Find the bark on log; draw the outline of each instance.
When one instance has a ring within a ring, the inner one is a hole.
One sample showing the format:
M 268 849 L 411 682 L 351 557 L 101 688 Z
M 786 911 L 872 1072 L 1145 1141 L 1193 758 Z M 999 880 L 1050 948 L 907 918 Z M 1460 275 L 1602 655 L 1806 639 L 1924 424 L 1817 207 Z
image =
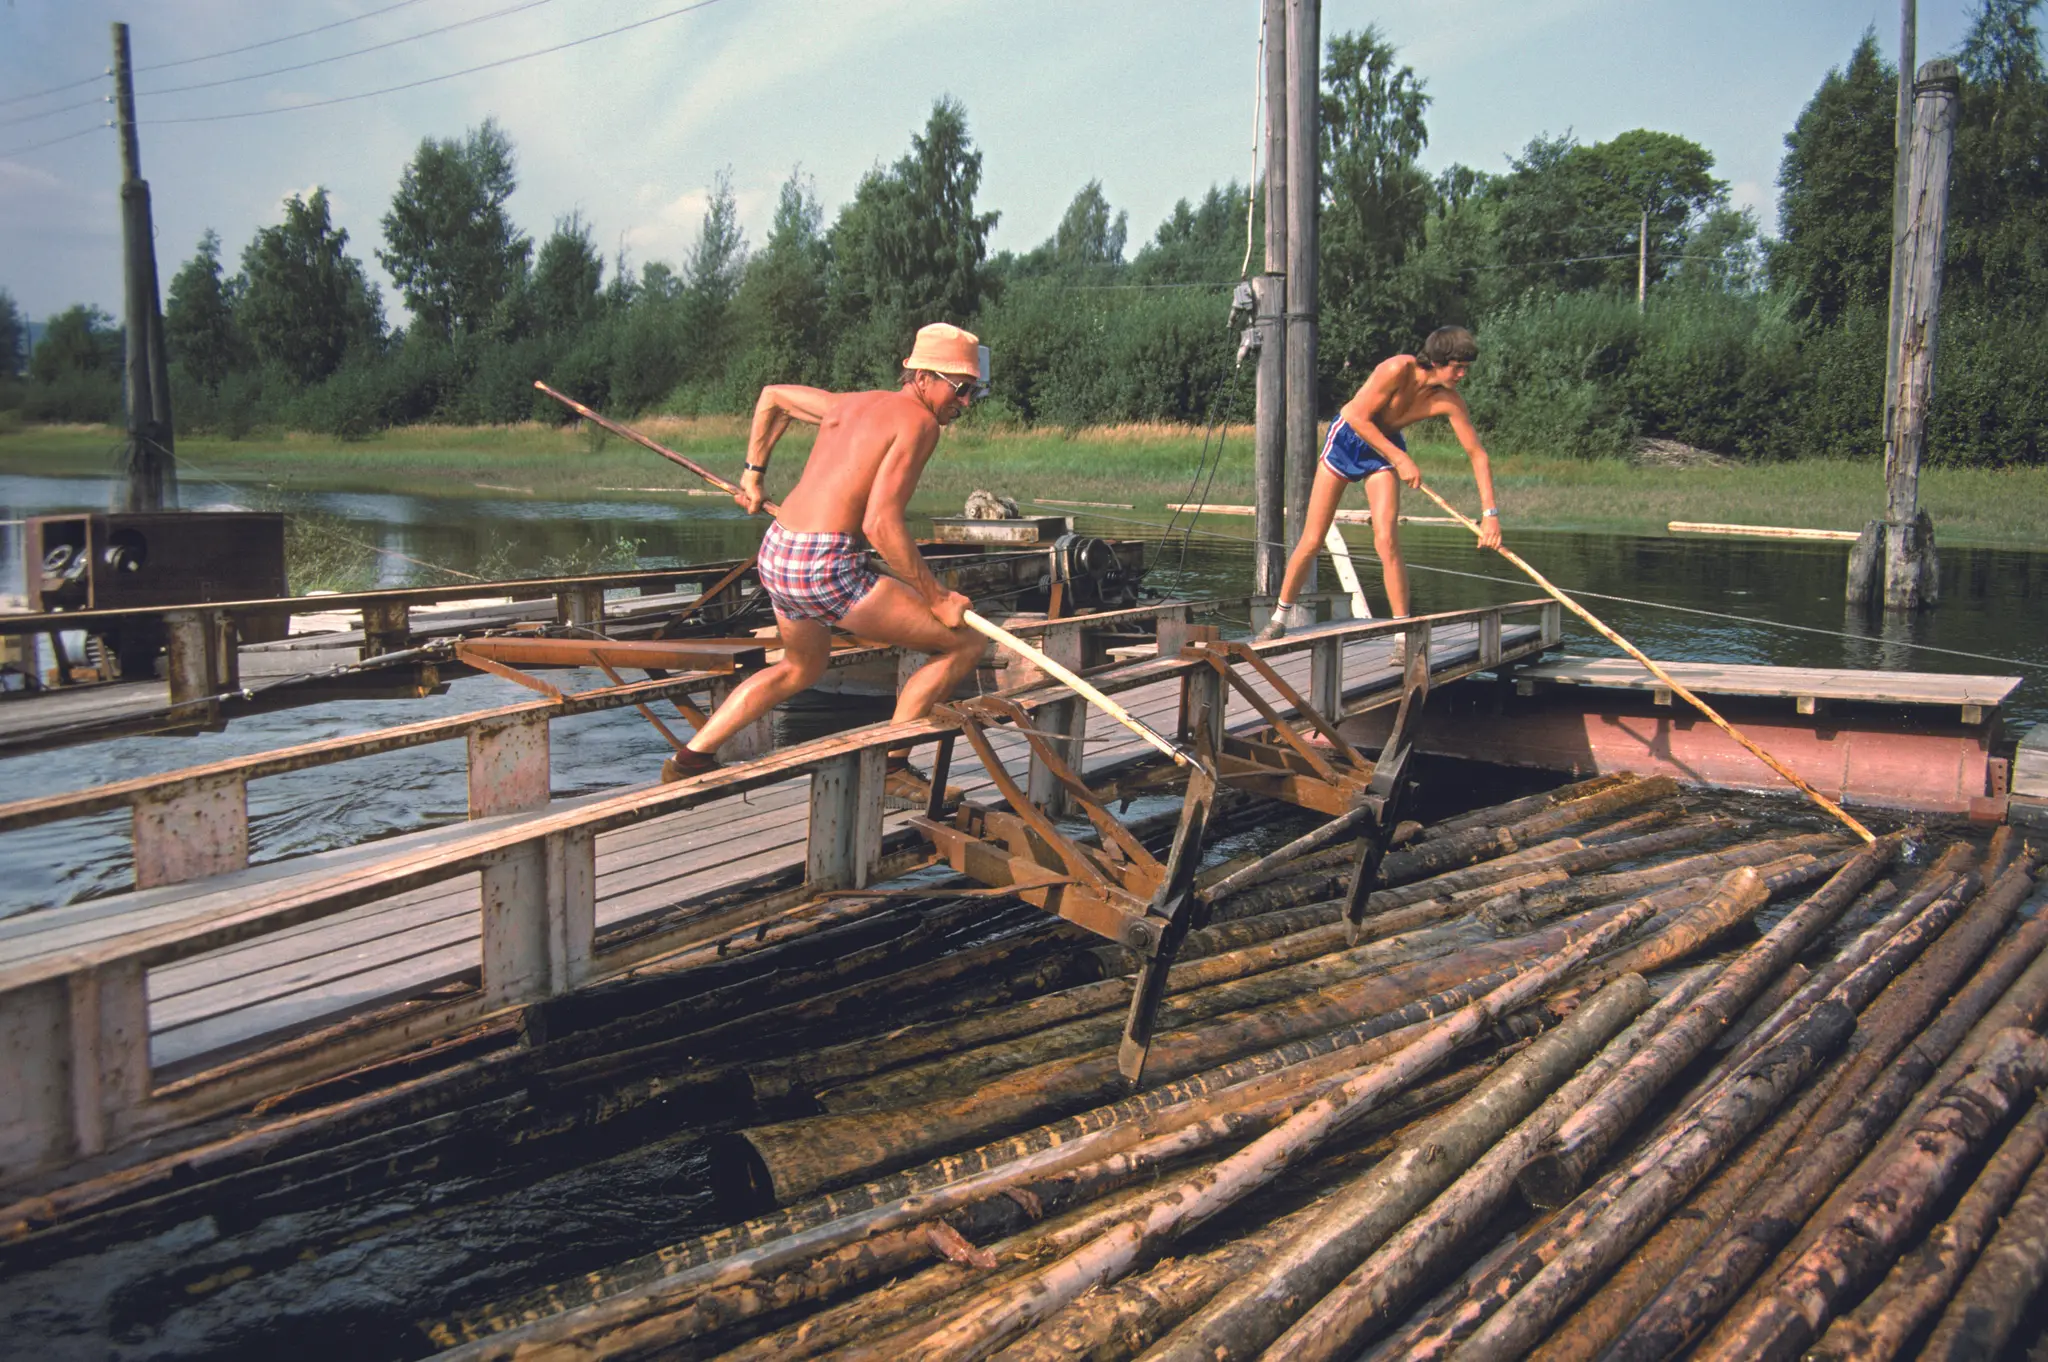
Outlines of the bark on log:
M 1648 909 L 1633 904 L 1482 998 L 1434 1026 L 1423 1037 L 1308 1106 L 1281 1125 L 1215 1165 L 1209 1173 L 1177 1188 L 1179 1193 L 1007 1291 L 981 1299 L 924 1342 L 919 1355 L 934 1362 L 950 1357 L 976 1356 L 1063 1306 L 1089 1287 L 1121 1275 L 1150 1247 L 1205 1220 L 1259 1188 L 1325 1139 L 1416 1081 L 1495 1019 L 1527 1003 L 1592 954 L 1608 947 L 1647 918 Z
M 1132 1187 L 1047 1219 L 1031 1228 L 989 1246 L 988 1251 L 1001 1265 L 993 1272 L 952 1262 L 940 1263 L 719 1354 L 718 1362 L 794 1362 L 836 1349 L 859 1338 L 882 1336 L 961 1291 L 1015 1278 L 1087 1241 L 1157 1192 L 1151 1187 Z
M 2048 1275 L 2048 1163 L 2036 1168 L 2020 1196 L 1937 1323 L 1920 1355 L 1929 1362 L 1965 1362 L 1998 1357 Z
M 1533 1355 L 1529 1362 L 1592 1362 L 1684 1268 L 1710 1238 L 1735 1219 L 1739 1208 L 1752 1189 L 1779 1167 L 1782 1155 L 1832 1093 L 1857 1091 L 1844 1077 L 1858 1056 L 1845 1054 L 1761 1135 L 1636 1253 Z M 1995 950 L 1930 1026 L 1913 1041 L 1913 1049 L 1933 1064 L 1947 1056 L 2048 944 L 2048 921 L 2027 923 Z
M 1585 1107 L 1567 1119 L 1518 1179 L 1525 1195 L 1537 1206 L 1560 1207 L 1577 1192 L 1588 1170 L 1598 1163 L 1666 1085 L 1710 1046 L 1792 960 L 1828 928 L 1894 855 L 1894 847 L 1880 842 L 1864 849 L 1823 886 L 1721 970 L 1714 983 L 1620 1071 Z M 1753 869 L 1734 872 L 1732 885 L 1665 935 L 1692 929 L 1709 936 L 1760 907 L 1766 891 Z
M 1643 1244 L 1530 1355 L 1529 1362 L 1594 1362 L 1722 1225 L 1754 1186 L 1773 1171 L 1791 1141 L 1826 1094 L 1827 1083 L 1847 1067 L 1846 1059 L 1838 1055 L 1804 1091 L 1702 1186 Z
M 1495 826 L 1520 820 L 1616 786 L 1636 782 L 1642 779 L 1633 773 L 1619 772 L 1600 775 L 1543 793 L 1524 797 L 1440 820 L 1427 826 L 1415 839 L 1418 844 L 1477 826 Z
M 1615 1356 L 1639 1361 L 1665 1356 L 1725 1312 L 1728 1306 L 1879 1136 L 1926 1080 L 1936 1061 L 1909 1054 L 1858 1100 L 1851 1118 L 1816 1143 L 1794 1149 L 1781 1174 L 1755 1189 L 1710 1245 L 1659 1295 L 1615 1345 Z M 1948 893 L 1936 899 L 1829 995 L 1829 1001 L 1858 1011 L 1952 917 L 1962 886 L 1952 885 Z
M 1896 1159 L 1865 1185 L 1844 1212 L 1772 1286 L 1754 1311 L 1732 1325 L 1720 1347 L 1697 1354 L 1701 1362 L 1744 1362 L 1795 1357 L 1830 1320 L 1837 1304 L 1887 1268 L 1972 1156 L 2048 1076 L 2048 1039 L 2013 1028 L 1992 1039 L 1980 1060 L 1943 1094 L 1914 1127 Z
M 1616 981 L 1518 1056 L 1462 1103 L 1385 1161 L 1372 1177 L 1355 1186 L 1155 1349 L 1157 1362 L 1251 1358 L 1281 1335 L 1293 1320 L 1532 1111 L 1650 1003 L 1649 988 L 1637 975 Z
M 1355 1354 L 1358 1345 L 1386 1324 L 1508 1198 L 1521 1165 L 1559 1123 L 1588 1099 L 1711 980 L 1712 968 L 1702 965 L 1687 972 L 1673 988 L 1471 1167 L 1281 1335 L 1268 1353 L 1298 1362 L 1323 1362 Z M 1516 1246 L 1512 1242 L 1492 1258 L 1505 1259 Z M 1484 1272 L 1468 1274 L 1475 1282 Z
M 972 1094 L 881 1113 L 822 1117 L 755 1128 L 739 1133 L 766 1167 L 778 1201 L 788 1201 L 869 1170 L 897 1166 L 960 1141 L 1115 1095 L 1125 1087 L 1113 1048 L 1079 1059 L 1064 1058 L 1004 1074 Z M 1521 969 L 1524 961 L 1555 950 L 1595 928 L 1624 919 L 1632 930 L 1647 914 L 1638 904 L 1597 911 L 1513 941 L 1474 944 L 1452 956 L 1395 967 L 1375 976 L 1347 980 L 1259 1008 L 1155 1037 L 1147 1070 L 1168 1079 L 1190 1074 L 1253 1050 L 1340 1027 L 1371 1015 L 1384 1022 L 1403 1007 L 1419 1006 L 1432 1016 L 1442 1004 L 1463 1006 L 1474 996 L 1454 991 L 1490 971 Z
M 1838 1184 L 1778 1258 L 1781 1265 L 1804 1251 L 1822 1226 L 1829 1224 L 1876 1170 L 1887 1163 L 1912 1128 L 1938 1098 L 1978 1058 L 1992 1038 L 2009 1027 L 2038 1028 L 2048 1016 L 2048 923 L 2031 920 L 2004 942 L 1966 988 L 1900 1058 L 1900 1066 L 1919 1059 L 1937 1066 L 1931 1076 L 1913 1085 L 1918 1090 L 1856 1168 Z M 1775 1274 L 1775 1265 L 1728 1313 L 1745 1314 Z M 2001 991 L 1998 979 L 2009 978 L 2016 967 L 2024 970 Z M 1874 1094 L 1884 1091 L 1883 1082 L 1868 1090 Z M 1969 1009 L 1974 1007 L 1975 1022 L 1971 1023 Z M 1986 995 L 1994 1000 L 1986 1011 Z
M 1832 997 L 1819 1004 L 1784 1039 L 1762 1052 L 1702 1101 L 1679 1124 L 1672 1137 L 1629 1166 L 1634 1178 L 1600 1217 L 1570 1238 L 1553 1260 L 1479 1326 L 1457 1352 L 1461 1362 L 1524 1356 L 1565 1312 L 1653 1230 L 1728 1152 L 1764 1122 L 1852 1032 L 1854 1014 Z
M 2048 1106 L 2037 1102 L 2001 1145 L 1954 1210 L 1920 1246 L 1900 1260 L 1883 1283 L 1851 1313 L 1837 1318 L 1809 1355 L 1817 1362 L 1887 1362 L 1899 1354 L 1924 1322 L 1936 1318 L 1971 1267 L 2002 1216 L 2048 1148 Z

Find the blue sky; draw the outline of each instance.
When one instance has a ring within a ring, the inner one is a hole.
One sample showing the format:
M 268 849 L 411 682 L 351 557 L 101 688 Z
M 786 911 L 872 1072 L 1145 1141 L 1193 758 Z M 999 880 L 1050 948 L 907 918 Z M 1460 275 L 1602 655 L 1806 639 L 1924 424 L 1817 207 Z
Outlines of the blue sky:
M 751 241 L 764 235 L 779 184 L 800 164 L 831 215 L 870 166 L 899 156 L 939 95 L 961 99 L 986 162 L 981 206 L 1002 212 L 993 246 L 1024 250 L 1046 237 L 1077 188 L 1093 178 L 1130 218 L 1133 249 L 1181 198 L 1249 173 L 1258 0 L 727 0 L 562 52 L 392 94 L 294 111 L 291 106 L 427 79 L 668 12 L 686 0 L 409 0 L 328 0 L 257 4 L 250 0 L 10 0 L 0 11 L 0 100 L 93 76 L 109 63 L 109 21 L 130 21 L 138 68 L 196 57 L 361 15 L 359 21 L 247 53 L 137 75 L 143 168 L 154 193 L 160 269 L 166 281 L 209 225 L 221 234 L 230 262 L 288 193 L 325 185 L 355 250 L 381 282 L 372 251 L 399 172 L 423 135 L 447 136 L 494 115 L 515 141 L 521 183 L 511 208 L 537 240 L 561 214 L 580 210 L 608 254 L 623 245 L 632 261 L 681 260 L 696 232 L 710 181 L 729 166 Z M 1680 133 L 1707 146 L 1737 200 L 1775 222 L 1774 181 L 1785 132 L 1829 68 L 1841 64 L 1866 26 L 1895 51 L 1898 7 L 1885 0 L 1442 0 L 1396 5 L 1323 0 L 1325 35 L 1378 24 L 1428 85 L 1431 169 L 1459 161 L 1493 171 L 1539 132 L 1599 140 L 1638 126 Z M 87 129 L 108 115 L 97 105 L 27 120 L 24 116 L 104 94 L 105 80 L 39 99 L 0 103 L 0 282 L 34 319 L 81 300 L 119 312 L 118 151 L 108 129 L 32 151 L 13 149 Z M 1969 0 L 1919 0 L 1919 60 L 1953 49 L 1966 27 Z M 473 20 L 448 32 L 292 72 L 178 93 L 167 88 L 269 71 Z M 404 315 L 386 289 L 390 320 Z

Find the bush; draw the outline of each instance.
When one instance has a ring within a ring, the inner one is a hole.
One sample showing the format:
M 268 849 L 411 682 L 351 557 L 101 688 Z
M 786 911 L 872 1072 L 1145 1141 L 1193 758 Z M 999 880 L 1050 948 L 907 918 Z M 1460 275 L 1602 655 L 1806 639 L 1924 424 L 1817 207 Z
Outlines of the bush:
M 1242 376 L 1235 369 L 1236 336 L 1227 329 L 1228 296 L 1203 290 L 1087 291 L 1019 281 L 981 315 L 979 333 L 992 350 L 992 409 L 1025 422 L 1075 427 L 1086 424 L 1155 421 L 1207 422 L 1220 415 L 1249 383 L 1249 365 Z

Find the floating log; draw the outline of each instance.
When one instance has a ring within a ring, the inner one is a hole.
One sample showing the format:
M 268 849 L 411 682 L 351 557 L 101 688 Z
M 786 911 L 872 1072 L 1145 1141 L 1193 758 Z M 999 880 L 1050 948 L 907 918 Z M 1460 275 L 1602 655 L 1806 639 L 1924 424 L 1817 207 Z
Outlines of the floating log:
M 1587 1173 L 1671 1080 L 1709 1047 L 1791 961 L 1832 924 L 1895 854 L 1897 844 L 1881 841 L 1863 849 L 1824 885 L 1724 968 L 1712 984 L 1582 1108 L 1567 1119 L 1518 1179 L 1525 1195 L 1537 1206 L 1558 1207 L 1575 1194 Z M 1762 904 L 1766 892 L 1754 869 L 1731 874 L 1732 885 L 1661 936 L 1672 936 L 1688 928 L 1701 937 L 1712 935 Z
M 1630 1181 L 1600 1216 L 1570 1236 L 1548 1263 L 1474 1329 L 1459 1350 L 1460 1362 L 1521 1357 L 1541 1338 L 1553 1322 L 1648 1234 L 1733 1147 L 1759 1126 L 1853 1030 L 1853 1013 L 1832 997 L 1822 1002 L 1784 1037 L 1731 1076 L 1678 1123 L 1671 1136 L 1629 1164 Z
M 1511 1194 L 1516 1172 L 1565 1117 L 1580 1107 L 1629 1057 L 1636 1053 L 1712 979 L 1712 967 L 1700 966 L 1684 974 L 1670 991 L 1580 1069 L 1541 1106 L 1492 1147 L 1426 1208 L 1377 1249 L 1278 1338 L 1270 1352 L 1301 1362 L 1321 1362 L 1351 1355 L 1372 1330 L 1392 1319 L 1394 1313 Z
M 1632 773 L 1617 772 L 1599 775 L 1551 790 L 1445 818 L 1428 825 L 1416 836 L 1415 843 L 1420 844 L 1479 826 L 1494 826 L 1529 817 L 1616 786 L 1638 782 L 1641 778 Z
M 1760 1181 L 1780 1168 L 1781 1157 L 1832 1093 L 1862 1097 L 1863 1086 L 1844 1080 L 1848 1069 L 1872 1052 L 1866 1048 L 1861 1055 L 1845 1054 L 1734 1161 L 1660 1228 L 1532 1357 L 1530 1362 L 1589 1362 L 1603 1352 L 1714 1235 L 1736 1220 L 1739 1206 Z M 1913 1042 L 1913 1050 L 1930 1064 L 1942 1061 L 2048 944 L 2048 919 L 2035 919 L 1998 947 L 1942 1012 Z M 1880 1004 L 1872 1004 L 1865 1017 L 1875 1019 Z
M 1527 1049 L 1446 1116 L 1434 1122 L 1382 1164 L 1373 1177 L 1359 1183 L 1181 1327 L 1152 1353 L 1156 1362 L 1252 1358 L 1286 1330 L 1289 1323 L 1521 1121 L 1651 1002 L 1648 987 L 1637 975 L 1617 980 Z
M 1936 1318 L 1974 1262 L 2002 1216 L 2048 1148 L 2048 1105 L 2037 1103 L 2000 1146 L 1948 1218 L 1935 1228 L 1921 1245 L 1899 1261 L 1885 1281 L 1850 1314 L 1837 1318 L 1808 1355 L 1817 1362 L 1887 1362 L 1899 1354 L 1923 1323 Z M 1973 1356 L 1995 1356 L 1998 1346 L 1994 1342 Z
M 1961 1013 L 1945 1018 L 1946 1026 L 1899 1056 L 1882 1078 L 1866 1087 L 1849 1088 L 1848 1081 L 1860 1068 L 1852 1064 L 1822 1108 L 1839 1111 L 1843 1119 L 1823 1136 L 1794 1148 L 1779 1176 L 1759 1186 L 1736 1211 L 1725 1228 L 1636 1320 L 1615 1347 L 1616 1362 L 1638 1362 L 1668 1356 L 1721 1316 L 1776 1251 L 1786 1243 L 1927 1082 L 1942 1057 L 1937 1047 L 1955 1043 L 1962 1033 Z M 1943 906 L 1954 901 L 1966 885 L 1957 884 L 1925 910 L 1858 973 L 1874 972 L 1913 948 L 1915 936 L 1928 934 L 1921 924 L 1938 921 Z M 1818 1119 L 1808 1118 L 1808 1130 L 1819 1127 Z
M 2048 1275 L 2048 1164 L 2036 1170 L 1931 1333 L 1920 1355 L 1930 1362 L 1969 1362 L 1999 1356 Z
M 1720 1345 L 1695 1355 L 1703 1362 L 1739 1362 L 1796 1357 L 1832 1317 L 1836 1304 L 1886 1268 L 1976 1151 L 1990 1139 L 2007 1115 L 2048 1078 L 2048 1039 L 2014 1028 L 1995 1036 L 1978 1062 L 1950 1087 L 1915 1125 L 1896 1159 L 1880 1171 L 1776 1282 L 1753 1311 L 1730 1324 Z
M 1180 1185 L 1175 1195 L 1004 1292 L 981 1299 L 924 1342 L 920 1356 L 934 1360 L 975 1355 L 1064 1305 L 1085 1289 L 1125 1272 L 1146 1248 L 1212 1216 L 1262 1186 L 1333 1133 L 1416 1081 L 1495 1019 L 1527 1003 L 1592 954 L 1609 947 L 1648 918 L 1650 911 L 1639 903 L 1619 912 L 1478 1000 L 1450 1015 L 1402 1050 L 1381 1061 L 1218 1164 L 1208 1176 Z

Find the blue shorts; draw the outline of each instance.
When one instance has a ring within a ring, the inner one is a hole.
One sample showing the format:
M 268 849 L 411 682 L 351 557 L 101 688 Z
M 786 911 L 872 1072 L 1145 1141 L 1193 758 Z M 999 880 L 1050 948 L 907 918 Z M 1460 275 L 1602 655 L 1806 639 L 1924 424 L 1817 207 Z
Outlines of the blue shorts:
M 1340 416 L 1331 422 L 1320 460 L 1333 473 L 1347 482 L 1356 483 L 1375 472 L 1392 469 L 1392 465 L 1383 457 L 1353 428 Z M 1400 432 L 1383 432 L 1391 442 L 1405 452 L 1405 442 Z

